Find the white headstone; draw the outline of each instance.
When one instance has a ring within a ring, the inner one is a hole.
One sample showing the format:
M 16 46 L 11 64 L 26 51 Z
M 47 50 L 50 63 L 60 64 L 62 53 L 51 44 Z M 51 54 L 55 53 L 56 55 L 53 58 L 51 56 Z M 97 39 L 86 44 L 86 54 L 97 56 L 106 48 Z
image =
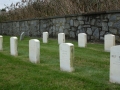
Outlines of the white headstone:
M 20 40 L 24 40 L 23 39 L 25 35 L 25 33 L 23 31 L 20 36 Z
M 59 51 L 60 49 L 60 69 L 63 71 L 71 72 L 75 69 L 73 67 L 74 53 L 74 45 L 70 43 L 64 43 L 60 44 Z
M 58 44 L 65 43 L 65 34 L 63 33 L 59 33 L 58 36 Z
M 87 35 L 84 33 L 79 33 L 78 36 L 78 46 L 81 47 L 86 47 L 87 43 Z
M 29 60 L 33 63 L 39 63 L 40 61 L 40 41 L 36 39 L 33 39 L 29 40 Z
M 47 43 L 48 41 L 48 32 L 43 32 L 43 43 Z
M 3 36 L 0 35 L 0 50 L 3 50 Z
M 119 83 L 120 85 L 120 45 L 116 46 L 111 47 L 110 54 L 110 82 L 115 83 Z
M 104 50 L 108 52 L 110 52 L 110 48 L 113 46 L 115 46 L 115 35 L 111 34 L 107 34 L 106 36 L 105 34 L 104 43 Z
M 18 38 L 16 37 L 11 37 L 10 40 L 10 51 L 11 55 L 16 56 L 18 55 L 17 44 Z

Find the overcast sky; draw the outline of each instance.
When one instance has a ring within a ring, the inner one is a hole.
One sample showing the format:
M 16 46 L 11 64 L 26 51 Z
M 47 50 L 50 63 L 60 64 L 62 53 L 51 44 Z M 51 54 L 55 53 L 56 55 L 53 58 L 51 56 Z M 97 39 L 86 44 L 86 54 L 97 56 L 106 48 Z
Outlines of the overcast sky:
M 13 3 L 20 2 L 22 0 L 0 0 L 0 9 L 5 8 L 5 5 L 9 6 Z

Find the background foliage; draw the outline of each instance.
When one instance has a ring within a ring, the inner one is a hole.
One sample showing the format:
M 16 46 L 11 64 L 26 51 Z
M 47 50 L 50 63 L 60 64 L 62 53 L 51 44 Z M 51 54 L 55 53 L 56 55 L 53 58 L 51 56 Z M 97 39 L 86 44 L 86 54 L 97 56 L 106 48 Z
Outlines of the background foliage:
M 12 3 L 10 6 L 6 6 L 6 10 L 8 11 L 7 13 L 3 13 L 0 18 L 4 16 L 4 19 L 0 19 L 0 21 L 13 20 L 11 21 L 16 20 L 18 20 L 32 18 L 44 17 L 60 15 L 72 14 L 76 14 L 85 13 L 94 12 L 110 10 L 119 10 L 120 8 L 120 0 L 20 0 L 22 1 L 18 2 L 15 4 Z

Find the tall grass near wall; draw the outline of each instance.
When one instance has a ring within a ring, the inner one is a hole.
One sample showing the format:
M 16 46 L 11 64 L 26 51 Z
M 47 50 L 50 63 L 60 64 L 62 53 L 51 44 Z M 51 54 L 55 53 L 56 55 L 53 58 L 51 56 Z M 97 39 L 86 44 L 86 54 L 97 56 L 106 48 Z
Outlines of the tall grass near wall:
M 110 10 L 119 10 L 120 8 L 120 0 L 42 0 L 44 1 L 40 0 L 21 0 L 21 1 L 14 4 L 13 3 L 9 6 L 6 6 L 6 8 L 8 12 L 3 14 L 3 15 L 0 16 L 0 22 L 10 20 L 18 20 L 32 18 L 44 17 L 60 15 L 72 14 L 76 14 L 85 13 L 94 12 Z

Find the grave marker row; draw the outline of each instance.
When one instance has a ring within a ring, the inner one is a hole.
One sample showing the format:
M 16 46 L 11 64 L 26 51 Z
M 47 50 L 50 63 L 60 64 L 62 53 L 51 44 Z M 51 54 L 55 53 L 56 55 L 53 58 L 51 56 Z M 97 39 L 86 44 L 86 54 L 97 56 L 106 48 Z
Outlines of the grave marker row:
M 105 51 L 109 51 L 109 50 L 111 51 L 110 54 L 110 82 L 119 83 L 120 83 L 120 69 L 119 71 L 120 65 L 120 45 L 118 46 L 114 46 L 115 44 L 115 36 L 111 34 L 107 34 L 109 35 L 105 35 L 105 44 L 104 42 Z M 59 49 L 60 57 L 59 55 L 60 59 L 60 69 L 63 71 L 71 72 L 74 71 L 73 63 L 74 59 L 74 45 L 71 43 L 64 43 L 65 41 L 65 35 L 64 33 L 60 33 L 59 35 L 58 33 L 58 43 L 60 44 Z M 40 61 L 40 41 L 36 39 L 33 39 L 29 40 L 29 58 L 32 63 L 39 63 Z M 10 51 L 11 55 L 17 56 L 18 55 L 17 48 L 17 39 L 18 41 L 17 37 L 11 37 L 10 40 Z M 82 33 L 81 32 L 78 36 L 78 46 L 83 47 L 85 47 L 87 43 L 87 38 L 86 34 Z M 0 36 L 0 50 L 3 50 L 2 43 L 3 45 L 3 38 L 4 37 Z M 48 34 L 49 33 L 44 33 L 43 37 L 44 36 L 45 37 L 43 41 L 47 42 Z M 110 49 L 111 47 L 111 50 Z

